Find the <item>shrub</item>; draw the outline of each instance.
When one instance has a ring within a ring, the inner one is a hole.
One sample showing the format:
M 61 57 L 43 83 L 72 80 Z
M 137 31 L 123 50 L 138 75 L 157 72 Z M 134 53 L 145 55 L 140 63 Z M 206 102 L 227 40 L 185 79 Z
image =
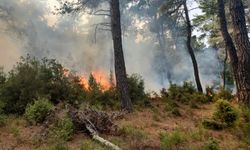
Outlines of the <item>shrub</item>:
M 144 82 L 141 76 L 137 74 L 133 74 L 127 77 L 128 80 L 129 92 L 132 102 L 132 103 L 137 104 L 145 104 L 145 106 L 148 102 L 148 98 L 145 92 L 145 87 Z
M 93 76 L 94 75 L 90 74 L 88 82 L 89 87 L 87 93 L 87 98 L 86 98 L 91 106 L 96 108 L 99 109 L 116 109 L 120 107 L 120 101 L 118 96 L 118 92 L 115 86 L 113 85 L 107 90 L 103 90 L 101 86 L 96 80 Z M 141 76 L 140 76 L 136 74 L 133 74 L 129 76 L 128 77 L 129 93 L 133 104 L 140 105 L 146 105 L 149 103 L 147 94 L 145 92 L 144 82 Z
M 176 107 L 174 107 L 170 112 L 175 116 L 180 117 L 181 115 L 181 114 L 178 108 Z
M 129 125 L 125 126 L 124 126 L 120 129 L 119 130 L 120 134 L 127 136 L 129 136 L 139 139 L 143 139 L 147 138 L 147 137 L 144 131 L 142 130 Z
M 216 104 L 216 109 L 213 115 L 212 119 L 204 120 L 202 124 L 206 128 L 218 130 L 220 130 L 227 127 L 231 127 L 235 124 L 239 117 L 238 112 L 228 101 L 224 100 L 220 99 L 222 100 L 218 100 Z
M 198 108 L 197 104 L 207 103 L 211 101 L 209 97 L 206 95 L 197 91 L 193 85 L 192 82 L 184 82 L 182 86 L 181 86 L 174 84 L 170 85 L 170 86 L 167 93 L 165 89 L 162 89 L 161 92 L 161 96 L 164 100 L 165 99 L 173 101 L 177 101 L 180 102 L 184 104 L 189 104 L 194 108 Z
M 233 97 L 232 92 L 224 89 L 222 88 L 221 87 L 217 94 L 214 95 L 213 100 L 214 101 L 216 101 L 222 99 L 230 101 L 234 98 Z
M 6 116 L 4 115 L 0 115 L 0 127 L 4 126 L 5 124 L 6 126 Z
M 71 119 L 67 117 L 62 119 L 61 119 L 56 122 L 53 127 L 50 133 L 52 137 L 53 138 L 66 141 L 71 139 L 73 135 L 74 131 L 74 125 Z
M 166 150 L 177 149 L 179 148 L 175 148 L 180 144 L 182 143 L 186 140 L 183 137 L 183 136 L 180 131 L 176 130 L 175 129 L 172 133 L 168 134 L 169 133 L 164 133 L 160 134 L 160 138 L 161 150 Z
M 205 119 L 202 123 L 203 126 L 208 129 L 219 130 L 221 130 L 226 127 L 226 124 L 221 122 L 215 121 L 217 120 L 209 119 Z
M 114 109 L 119 107 L 120 106 L 119 102 L 118 95 L 116 88 L 113 86 L 111 87 L 107 90 L 103 90 L 101 86 L 96 80 L 92 74 L 90 74 L 88 82 L 89 88 L 88 86 L 88 91 L 86 91 L 86 98 L 89 104 L 93 107 L 97 109 Z
M 203 148 L 203 150 L 220 150 L 219 144 L 217 140 L 213 138 L 210 137 L 206 143 L 205 144 Z
M 231 105 L 228 101 L 220 99 L 219 101 L 218 99 L 216 106 L 216 110 L 214 114 L 213 113 L 213 117 L 214 119 L 226 124 L 229 128 L 229 126 L 233 126 L 238 119 L 239 118 L 238 111 L 232 106 Z
M 25 111 L 25 116 L 30 122 L 37 123 L 42 123 L 45 119 L 49 112 L 52 109 L 53 105 L 47 100 L 49 99 L 43 98 L 39 98 L 33 103 L 35 104 L 32 104 L 28 105 Z
M 242 114 L 244 121 L 248 123 L 249 122 L 250 124 L 250 108 L 245 106 L 243 106 L 241 110 L 242 110 Z
M 45 96 L 54 103 L 58 103 L 60 99 L 60 101 L 66 101 L 73 104 L 76 101 L 80 101 L 84 96 L 84 91 L 81 87 L 79 77 L 78 77 L 72 73 L 65 73 L 66 71 L 61 64 L 57 63 L 57 61 L 53 59 L 46 59 L 38 60 L 28 55 L 26 58 L 22 57 L 21 59 L 8 74 L 6 81 L 1 85 L 0 96 L 5 105 L 3 110 L 7 113 L 23 114 L 28 103 L 32 103 L 34 99 L 38 96 Z
M 197 103 L 206 103 L 211 102 L 211 100 L 208 96 L 204 94 L 199 92 L 196 92 L 192 94 L 192 101 L 193 101 Z

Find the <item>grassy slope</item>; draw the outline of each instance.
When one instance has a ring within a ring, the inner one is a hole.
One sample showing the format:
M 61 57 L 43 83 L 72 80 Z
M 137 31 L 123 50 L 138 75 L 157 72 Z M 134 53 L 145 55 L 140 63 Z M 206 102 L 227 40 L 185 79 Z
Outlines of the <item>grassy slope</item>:
M 179 138 L 172 140 L 172 149 L 184 149 L 189 150 L 194 149 L 200 150 L 209 137 L 215 137 L 219 142 L 221 149 L 230 150 L 235 150 L 241 148 L 250 149 L 250 145 L 245 144 L 237 138 L 235 129 L 228 129 L 221 131 L 216 131 L 204 129 L 201 124 L 203 119 L 210 116 L 213 112 L 214 104 L 201 105 L 199 109 L 191 109 L 190 106 L 184 105 L 180 105 L 179 109 L 182 115 L 178 117 L 165 110 L 165 105 L 163 102 L 155 100 L 153 103 L 153 108 L 143 108 L 128 115 L 124 118 L 116 122 L 119 127 L 119 134 L 115 135 L 101 135 L 104 137 L 118 145 L 123 149 L 133 150 L 136 149 L 160 149 L 160 134 L 165 133 L 171 134 L 173 132 L 178 134 Z M 53 148 L 58 141 L 51 141 L 47 143 L 40 142 L 36 140 L 36 135 L 43 129 L 39 126 L 29 126 L 24 119 L 13 117 L 8 117 L 6 126 L 0 128 L 0 149 L 15 149 L 20 150 L 47 149 L 49 150 Z M 108 149 L 92 141 L 88 136 L 83 133 L 78 133 L 69 141 L 66 144 L 70 150 L 87 149 Z

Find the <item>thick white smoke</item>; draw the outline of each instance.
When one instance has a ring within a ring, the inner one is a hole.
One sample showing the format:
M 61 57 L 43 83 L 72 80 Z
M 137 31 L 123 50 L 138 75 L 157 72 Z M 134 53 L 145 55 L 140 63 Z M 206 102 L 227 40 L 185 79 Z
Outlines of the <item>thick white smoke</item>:
M 0 65 L 3 65 L 8 71 L 19 57 L 28 53 L 39 58 L 47 57 L 56 59 L 65 66 L 87 76 L 92 70 L 105 70 L 108 74 L 110 69 L 113 69 L 113 55 L 111 35 L 109 31 L 98 31 L 96 43 L 95 41 L 95 24 L 102 22 L 108 22 L 109 18 L 85 15 L 80 17 L 75 15 L 53 16 L 51 0 L 45 0 L 41 1 L 33 0 L 0 0 Z M 132 27 L 126 30 L 123 39 L 125 58 L 128 74 L 135 73 L 139 73 L 145 80 L 147 90 L 158 90 L 169 85 L 167 80 L 162 84 L 154 68 L 154 58 L 158 44 L 151 38 L 146 38 L 156 36 L 149 31 L 146 27 L 142 34 L 133 30 L 138 27 Z M 184 46 L 182 50 L 177 51 L 168 57 L 168 62 L 172 62 L 173 74 L 172 78 L 174 83 L 179 83 L 185 80 L 189 80 L 193 81 L 193 70 L 190 58 Z M 218 79 L 219 62 L 217 61 L 216 51 L 207 49 L 202 52 L 197 53 L 197 58 L 200 69 L 202 84 L 205 85 Z

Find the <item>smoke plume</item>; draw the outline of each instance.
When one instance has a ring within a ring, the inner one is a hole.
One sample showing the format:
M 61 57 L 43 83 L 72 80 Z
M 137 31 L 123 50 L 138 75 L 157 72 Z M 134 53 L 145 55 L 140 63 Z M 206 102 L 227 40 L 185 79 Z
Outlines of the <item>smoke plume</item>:
M 52 0 L 36 1 L 38 0 L 0 0 L 0 65 L 4 66 L 7 72 L 18 60 L 20 56 L 24 56 L 28 53 L 39 58 L 47 57 L 56 59 L 66 67 L 76 71 L 80 74 L 88 75 L 92 70 L 104 70 L 108 74 L 113 68 L 113 56 L 112 41 L 110 31 L 104 30 L 96 30 L 95 25 L 102 22 L 108 22 L 110 18 L 79 14 L 58 16 L 52 15 L 53 7 L 56 3 Z M 155 34 L 150 32 L 150 28 L 146 22 L 142 22 L 127 11 L 128 14 L 122 16 L 122 22 L 124 31 L 123 36 L 123 43 L 126 65 L 128 74 L 137 73 L 141 75 L 145 80 L 145 85 L 148 90 L 158 90 L 169 85 L 169 79 L 166 74 L 160 77 L 160 72 L 155 70 L 158 67 L 171 71 L 171 79 L 172 83 L 180 83 L 185 80 L 189 80 L 194 81 L 192 63 L 185 47 L 185 42 L 183 41 L 182 49 L 167 51 L 163 52 L 166 59 L 160 59 L 155 64 L 158 53 L 159 43 L 154 39 Z M 218 80 L 220 64 L 217 58 L 217 52 L 212 49 L 205 49 L 196 53 L 198 63 L 200 68 L 201 80 L 204 86 Z M 99 7 L 107 7 L 105 4 Z M 143 32 L 136 32 L 139 30 L 143 30 Z M 129 28 L 127 24 L 131 24 Z M 168 42 L 164 43 L 168 46 Z

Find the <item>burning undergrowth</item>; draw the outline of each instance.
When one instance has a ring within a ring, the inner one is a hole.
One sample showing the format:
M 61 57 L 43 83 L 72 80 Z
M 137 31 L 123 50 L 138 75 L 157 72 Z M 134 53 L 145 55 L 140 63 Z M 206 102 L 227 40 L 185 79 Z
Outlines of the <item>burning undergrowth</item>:
M 29 55 L 26 57 L 22 57 L 21 59 L 8 74 L 1 72 L 1 81 L 0 96 L 4 111 L 8 113 L 15 113 L 22 114 L 28 104 L 33 103 L 37 98 L 44 97 L 55 104 L 62 102 L 71 104 L 77 107 L 93 107 L 99 109 L 120 109 L 120 102 L 118 93 L 115 86 L 115 81 L 113 76 L 111 73 L 107 73 L 101 70 L 94 71 L 88 76 L 83 76 L 64 68 L 63 66 L 54 59 L 50 59 L 44 58 L 39 60 Z M 138 75 L 132 75 L 128 77 L 130 93 L 133 103 L 135 104 L 143 102 L 148 98 L 144 90 L 144 80 Z

